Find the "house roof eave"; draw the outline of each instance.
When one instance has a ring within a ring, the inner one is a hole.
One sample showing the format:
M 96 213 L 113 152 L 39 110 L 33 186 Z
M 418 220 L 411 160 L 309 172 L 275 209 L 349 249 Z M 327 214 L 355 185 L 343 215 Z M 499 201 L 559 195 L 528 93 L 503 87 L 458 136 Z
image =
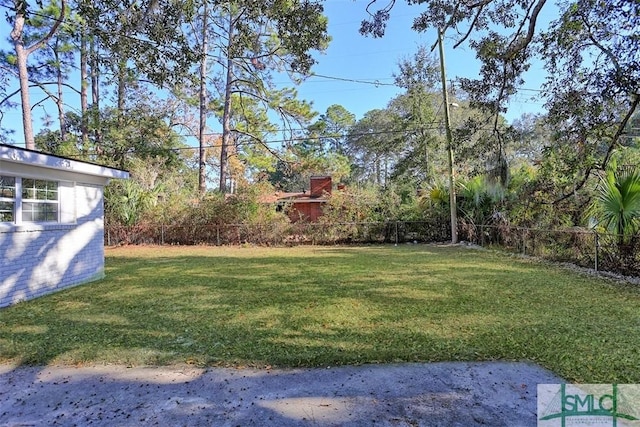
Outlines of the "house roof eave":
M 128 179 L 130 175 L 128 171 L 97 164 L 45 153 L 5 144 L 0 144 L 0 160 L 13 163 L 30 165 L 44 168 L 71 172 L 88 175 L 103 177 L 109 179 Z

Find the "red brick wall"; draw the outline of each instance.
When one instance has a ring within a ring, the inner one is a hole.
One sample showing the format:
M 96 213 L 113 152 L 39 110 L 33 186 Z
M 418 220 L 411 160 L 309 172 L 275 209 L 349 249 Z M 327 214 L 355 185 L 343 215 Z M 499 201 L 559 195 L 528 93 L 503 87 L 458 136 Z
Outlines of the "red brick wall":
M 294 202 L 289 215 L 292 222 L 302 220 L 310 222 L 316 222 L 318 218 L 322 215 L 322 208 L 324 205 L 324 203 L 312 202 Z
M 324 192 L 331 194 L 332 180 L 330 176 L 320 176 L 316 177 L 310 177 L 310 197 L 321 197 Z

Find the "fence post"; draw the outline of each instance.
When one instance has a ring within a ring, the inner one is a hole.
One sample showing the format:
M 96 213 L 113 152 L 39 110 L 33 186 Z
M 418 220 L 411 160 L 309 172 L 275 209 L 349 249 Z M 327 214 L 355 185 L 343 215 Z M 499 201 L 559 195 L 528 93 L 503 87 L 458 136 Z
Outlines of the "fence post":
M 161 226 L 161 245 L 164 245 L 164 223 L 162 223 Z
M 595 263 L 594 267 L 596 272 L 598 272 L 599 250 L 599 236 L 597 232 L 598 231 L 594 231 L 595 239 Z
M 216 226 L 216 238 L 217 246 L 220 246 L 220 231 L 218 223 Z
M 395 246 L 399 245 L 398 244 L 398 222 L 396 219 L 395 224 Z
M 522 229 L 522 254 L 525 255 L 526 255 L 526 230 L 524 226 Z

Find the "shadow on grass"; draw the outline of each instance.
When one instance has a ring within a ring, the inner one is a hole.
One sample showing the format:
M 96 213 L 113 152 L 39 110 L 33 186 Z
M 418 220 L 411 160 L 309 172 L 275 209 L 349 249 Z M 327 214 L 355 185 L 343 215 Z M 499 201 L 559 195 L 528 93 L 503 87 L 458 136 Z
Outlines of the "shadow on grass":
M 563 271 L 468 249 L 421 247 L 369 247 L 361 248 L 321 248 L 225 253 L 225 249 L 194 250 L 193 257 L 159 249 L 130 257 L 115 253 L 107 259 L 107 280 L 42 298 L 0 311 L 0 358 L 23 365 L 103 363 L 138 365 L 191 364 L 199 366 L 255 366 L 305 367 L 394 362 L 509 360 L 532 360 L 570 380 L 588 382 L 637 382 L 640 375 L 637 343 L 640 339 L 637 292 L 617 288 Z

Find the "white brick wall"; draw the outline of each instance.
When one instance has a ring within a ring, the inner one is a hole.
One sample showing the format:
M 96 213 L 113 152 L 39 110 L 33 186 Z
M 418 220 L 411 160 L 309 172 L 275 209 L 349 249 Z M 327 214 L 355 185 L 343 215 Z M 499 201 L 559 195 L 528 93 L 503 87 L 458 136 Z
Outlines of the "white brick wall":
M 30 299 L 72 286 L 84 283 L 104 277 L 104 259 L 103 190 L 101 186 L 76 183 L 73 199 L 60 200 L 68 207 L 70 202 L 75 204 L 76 222 L 71 224 L 24 224 L 16 227 L 0 229 L 0 307 L 8 306 L 21 301 Z

